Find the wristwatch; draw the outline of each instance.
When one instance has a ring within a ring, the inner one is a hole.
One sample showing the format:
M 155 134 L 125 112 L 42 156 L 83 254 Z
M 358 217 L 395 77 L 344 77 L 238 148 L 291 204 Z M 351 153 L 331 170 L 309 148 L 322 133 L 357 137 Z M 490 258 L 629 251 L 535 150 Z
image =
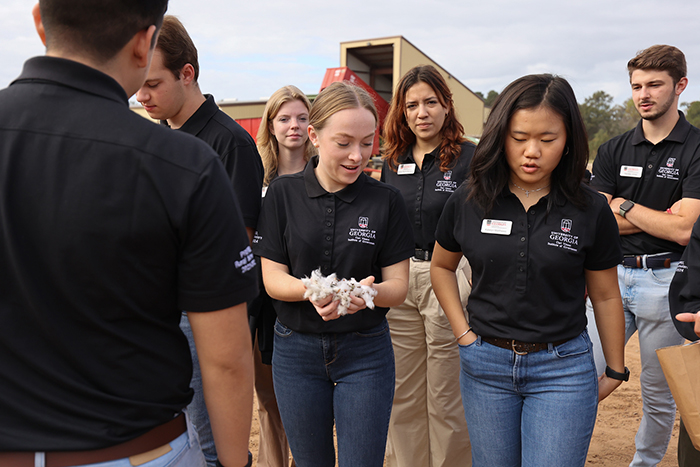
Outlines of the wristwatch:
M 636 204 L 632 201 L 630 200 L 626 200 L 620 205 L 619 210 L 619 214 L 624 218 L 626 217 L 626 213 L 630 211 L 634 206 Z
M 624 366 L 624 373 L 620 373 L 613 370 L 608 366 L 606 366 L 605 375 L 609 378 L 625 382 L 629 381 L 630 372 L 628 368 Z

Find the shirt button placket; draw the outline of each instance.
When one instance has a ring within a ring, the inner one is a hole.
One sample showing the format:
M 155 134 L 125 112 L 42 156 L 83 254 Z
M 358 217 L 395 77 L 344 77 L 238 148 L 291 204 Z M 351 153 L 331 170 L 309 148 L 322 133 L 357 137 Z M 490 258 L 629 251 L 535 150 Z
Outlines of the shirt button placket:
M 334 227 L 335 221 L 335 195 L 330 194 L 326 196 L 324 207 L 324 219 L 323 242 L 323 252 L 321 268 L 324 275 L 330 274 L 331 262 L 331 254 L 333 250 Z

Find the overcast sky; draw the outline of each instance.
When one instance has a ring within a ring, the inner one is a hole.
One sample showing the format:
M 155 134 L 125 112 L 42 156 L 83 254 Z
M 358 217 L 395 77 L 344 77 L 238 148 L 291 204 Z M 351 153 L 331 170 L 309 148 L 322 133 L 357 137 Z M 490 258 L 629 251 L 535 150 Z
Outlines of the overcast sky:
M 700 100 L 700 1 L 616 0 L 568 1 L 564 0 L 480 1 L 355 0 L 342 2 L 311 0 L 282 1 L 272 0 L 170 0 L 169 13 L 178 16 L 188 29 L 199 50 L 201 72 L 199 82 L 203 91 L 214 94 L 216 99 L 254 100 L 266 97 L 283 85 L 294 84 L 307 93 L 318 93 L 326 68 L 339 66 L 340 42 L 401 35 L 474 91 L 502 90 L 509 82 L 525 74 L 547 72 L 561 75 L 570 81 L 580 102 L 597 90 L 604 90 L 620 103 L 631 96 L 625 64 L 639 50 L 658 43 L 675 45 L 685 53 L 688 64 L 689 86 L 681 97 L 681 102 Z M 3 58 L 0 70 L 0 87 L 4 87 L 18 75 L 26 58 L 43 54 L 44 50 L 34 30 L 30 12 L 35 0 L 1 0 L 0 5 L 0 52 Z

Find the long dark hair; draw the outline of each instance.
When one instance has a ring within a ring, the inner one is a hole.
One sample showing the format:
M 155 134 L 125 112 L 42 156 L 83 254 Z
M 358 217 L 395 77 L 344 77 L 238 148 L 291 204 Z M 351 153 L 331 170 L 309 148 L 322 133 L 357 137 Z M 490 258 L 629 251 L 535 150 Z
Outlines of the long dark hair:
M 510 178 L 510 172 L 505 153 L 505 142 L 508 135 L 510 121 L 515 112 L 524 109 L 533 109 L 544 106 L 559 115 L 565 124 L 567 138 L 565 152 L 556 168 L 552 171 L 550 193 L 548 200 L 547 213 L 555 203 L 568 201 L 581 208 L 586 207 L 586 198 L 581 186 L 589 155 L 586 131 L 573 90 L 564 78 L 547 74 L 522 76 L 507 86 L 496 100 L 471 163 L 470 191 L 469 199 L 473 200 L 487 213 L 492 209 L 497 198 L 508 185 Z
M 448 109 L 441 131 L 442 140 L 439 152 L 440 168 L 443 172 L 448 170 L 461 153 L 460 144 L 465 141 L 463 127 L 457 118 L 451 91 L 443 77 L 432 65 L 412 67 L 401 79 L 394 94 L 384 125 L 383 137 L 384 141 L 384 154 L 383 158 L 387 160 L 390 168 L 395 171 L 398 165 L 398 160 L 416 140 L 416 136 L 408 125 L 405 114 L 406 106 L 406 94 L 411 87 L 420 82 L 428 84 L 436 94 L 442 106 Z

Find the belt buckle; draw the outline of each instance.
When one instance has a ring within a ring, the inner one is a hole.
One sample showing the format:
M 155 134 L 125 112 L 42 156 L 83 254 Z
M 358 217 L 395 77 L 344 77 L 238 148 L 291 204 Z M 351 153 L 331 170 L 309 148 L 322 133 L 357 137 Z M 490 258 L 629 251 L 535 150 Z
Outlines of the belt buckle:
M 514 353 L 518 355 L 526 355 L 529 353 L 526 351 L 520 351 L 515 347 L 520 345 L 515 343 L 517 342 L 514 340 L 511 341 L 511 346 Z

